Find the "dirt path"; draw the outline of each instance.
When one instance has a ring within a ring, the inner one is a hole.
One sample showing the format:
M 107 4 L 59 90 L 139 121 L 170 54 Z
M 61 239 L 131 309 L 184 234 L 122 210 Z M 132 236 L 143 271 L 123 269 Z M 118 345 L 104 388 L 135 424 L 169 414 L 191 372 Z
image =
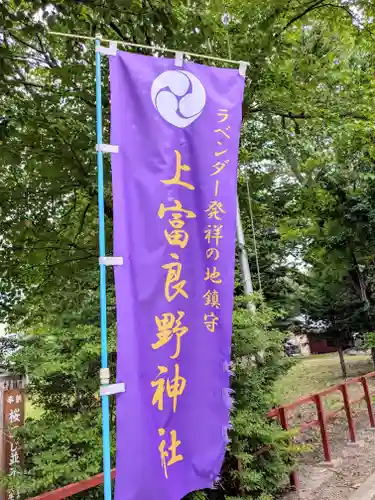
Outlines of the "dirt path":
M 352 406 L 353 415 L 356 423 L 359 445 L 355 447 L 347 446 L 349 440 L 345 413 L 341 412 L 329 425 L 329 439 L 334 459 L 340 458 L 342 463 L 333 469 L 325 469 L 318 465 L 324 460 L 320 438 L 320 432 L 318 428 L 309 429 L 296 438 L 297 443 L 309 446 L 311 450 L 304 453 L 299 467 L 301 484 L 302 489 L 299 493 L 291 492 L 282 495 L 277 499 L 288 500 L 349 500 L 361 485 L 375 470 L 375 431 L 369 431 L 369 420 L 366 405 L 362 403 Z M 281 401 L 285 404 L 294 401 L 299 397 L 318 392 L 334 385 L 342 383 L 340 368 L 337 355 L 309 357 L 298 362 L 280 382 L 278 389 Z M 303 423 L 317 420 L 315 403 L 309 403 L 289 412 L 287 416 L 290 428 L 298 428 Z M 349 377 L 359 377 L 369 372 L 373 369 L 368 356 L 347 356 L 347 365 Z M 340 410 L 343 405 L 343 397 L 340 390 L 323 398 L 326 411 L 331 412 Z M 348 386 L 349 397 L 352 402 L 364 396 L 362 383 L 355 383 Z M 375 377 L 368 380 L 371 392 L 375 392 Z
M 330 440 L 332 445 L 333 457 L 340 460 L 333 469 L 326 469 L 318 465 L 319 461 L 323 459 L 320 448 L 304 456 L 304 463 L 300 468 L 301 489 L 298 493 L 290 492 L 280 497 L 284 500 L 349 500 L 351 496 L 375 470 L 375 431 L 369 430 L 368 417 L 365 411 L 359 411 L 356 415 L 358 442 L 357 446 L 348 446 L 348 439 L 345 420 L 343 418 L 337 419 L 330 426 Z M 310 442 L 315 443 L 317 438 L 316 434 L 310 436 Z

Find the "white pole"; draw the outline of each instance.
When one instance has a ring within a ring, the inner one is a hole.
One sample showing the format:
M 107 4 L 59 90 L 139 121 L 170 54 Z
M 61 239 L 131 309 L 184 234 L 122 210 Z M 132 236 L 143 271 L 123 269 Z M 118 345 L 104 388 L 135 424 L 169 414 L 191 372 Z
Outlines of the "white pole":
M 243 282 L 244 290 L 246 296 L 253 294 L 254 290 L 253 289 L 252 280 L 249 266 L 247 250 L 246 251 L 244 234 L 241 219 L 239 206 L 238 195 L 237 198 L 237 212 L 236 225 L 237 239 L 240 250 L 240 261 L 241 273 Z M 248 301 L 248 308 L 250 312 L 255 313 L 255 305 Z

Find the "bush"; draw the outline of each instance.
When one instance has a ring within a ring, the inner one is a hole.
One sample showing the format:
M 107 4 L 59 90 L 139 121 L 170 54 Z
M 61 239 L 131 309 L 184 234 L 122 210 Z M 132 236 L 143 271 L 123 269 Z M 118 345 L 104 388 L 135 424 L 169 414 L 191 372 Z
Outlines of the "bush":
M 20 373 L 25 372 L 29 375 L 28 395 L 34 407 L 39 410 L 35 418 L 28 418 L 24 427 L 16 431 L 23 443 L 25 460 L 23 477 L 12 482 L 22 494 L 26 498 L 93 476 L 102 470 L 101 437 L 101 410 L 100 399 L 97 394 L 99 382 L 100 354 L 100 343 L 98 343 L 98 329 L 94 326 L 76 324 L 73 328 L 45 326 L 31 329 L 27 335 L 19 339 L 19 348 L 8 358 L 10 367 Z M 85 498 L 103 498 L 99 487 L 81 495 Z M 109 341 L 110 352 L 114 350 L 113 334 Z M 114 412 L 111 404 L 113 439 L 114 437 Z M 112 438 L 113 449 L 115 443 Z
M 233 373 L 231 384 L 233 391 L 234 404 L 231 416 L 232 427 L 231 438 L 220 480 L 217 485 L 217 490 L 190 495 L 187 500 L 220 500 L 224 499 L 233 500 L 247 498 L 263 500 L 271 500 L 271 495 L 287 483 L 290 472 L 295 464 L 293 458 L 300 449 L 291 444 L 291 434 L 285 432 L 274 422 L 267 419 L 266 415 L 275 404 L 273 388 L 275 381 L 291 367 L 291 361 L 283 356 L 282 343 L 283 335 L 272 327 L 277 315 L 261 303 L 256 313 L 250 314 L 246 308 L 246 302 L 239 300 L 236 305 L 233 317 L 233 343 L 232 347 Z
M 29 390 L 33 403 L 42 410 L 36 419 L 28 420 L 24 429 L 20 429 L 25 445 L 25 475 L 19 486 L 24 496 L 31 496 L 93 475 L 101 471 L 101 425 L 100 402 L 94 396 L 98 382 L 98 373 L 100 361 L 97 328 L 93 326 L 74 325 L 74 328 L 64 327 L 43 327 L 33 330 L 32 335 L 21 341 L 21 349 L 17 349 L 10 359 L 13 366 L 19 371 L 26 370 L 31 380 Z M 280 429 L 277 424 L 266 419 L 267 412 L 274 406 L 273 383 L 290 367 L 290 360 L 282 355 L 282 338 L 280 333 L 272 327 L 276 316 L 270 309 L 261 304 L 256 313 L 250 315 L 243 300 L 236 303 L 233 319 L 232 369 L 234 374 L 231 380 L 234 402 L 231 414 L 232 429 L 227 454 L 220 479 L 215 490 L 196 493 L 189 498 L 196 500 L 247 497 L 265 500 L 286 481 L 291 467 L 294 450 L 289 441 L 290 436 Z M 85 498 L 99 498 L 101 492 L 97 489 L 83 494 Z M 115 356 L 114 335 L 111 331 L 110 348 L 113 364 Z M 112 411 L 112 431 L 114 432 L 114 412 Z M 115 443 L 113 435 L 112 444 L 114 449 Z
M 232 440 L 228 452 L 228 462 L 232 465 L 229 471 L 223 474 L 223 484 L 229 498 L 237 496 L 264 499 L 286 483 L 293 464 L 293 456 L 298 449 L 290 445 L 290 436 L 282 430 L 277 424 L 266 417 L 267 413 L 275 404 L 273 387 L 276 380 L 290 368 L 292 362 L 282 354 L 282 334 L 271 326 L 277 317 L 273 311 L 261 304 L 256 313 L 251 314 L 244 308 L 244 304 L 239 304 L 235 310 L 233 320 L 233 348 L 232 355 L 235 374 L 232 381 L 235 403 L 232 413 Z

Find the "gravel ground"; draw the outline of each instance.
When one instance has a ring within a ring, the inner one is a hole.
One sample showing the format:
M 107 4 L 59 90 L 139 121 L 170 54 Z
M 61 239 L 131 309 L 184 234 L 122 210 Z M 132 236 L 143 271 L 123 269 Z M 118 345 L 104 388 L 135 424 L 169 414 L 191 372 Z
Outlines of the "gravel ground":
M 317 446 L 313 451 L 304 455 L 300 470 L 301 489 L 298 493 L 290 492 L 278 497 L 283 500 L 347 500 L 375 470 L 375 431 L 368 430 L 368 415 L 364 410 L 358 410 L 355 416 L 358 439 L 358 446 L 347 446 L 348 439 L 345 419 L 340 417 L 330 424 L 329 433 L 333 457 L 339 461 L 333 469 L 325 469 L 318 465 L 323 458 L 320 450 L 321 446 Z M 314 445 L 319 443 L 316 432 L 305 435 L 301 441 Z

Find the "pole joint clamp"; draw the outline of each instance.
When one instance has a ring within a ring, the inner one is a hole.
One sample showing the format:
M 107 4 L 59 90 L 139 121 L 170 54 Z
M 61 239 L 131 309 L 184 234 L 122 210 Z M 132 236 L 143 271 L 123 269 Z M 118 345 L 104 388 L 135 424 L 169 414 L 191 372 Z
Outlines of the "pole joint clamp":
M 111 266 L 119 266 L 123 265 L 123 257 L 107 256 L 101 256 L 103 257 L 99 257 L 99 263 L 100 265 Z
M 110 372 L 109 368 L 101 368 L 100 371 L 100 384 L 103 385 L 108 385 L 110 380 Z
M 117 145 L 101 144 L 97 144 L 96 147 L 96 152 L 109 153 L 118 153 L 119 151 L 119 146 Z
M 117 384 L 104 385 L 100 387 L 100 395 L 103 396 L 108 396 L 123 393 L 125 392 L 125 384 L 123 383 L 115 383 Z

